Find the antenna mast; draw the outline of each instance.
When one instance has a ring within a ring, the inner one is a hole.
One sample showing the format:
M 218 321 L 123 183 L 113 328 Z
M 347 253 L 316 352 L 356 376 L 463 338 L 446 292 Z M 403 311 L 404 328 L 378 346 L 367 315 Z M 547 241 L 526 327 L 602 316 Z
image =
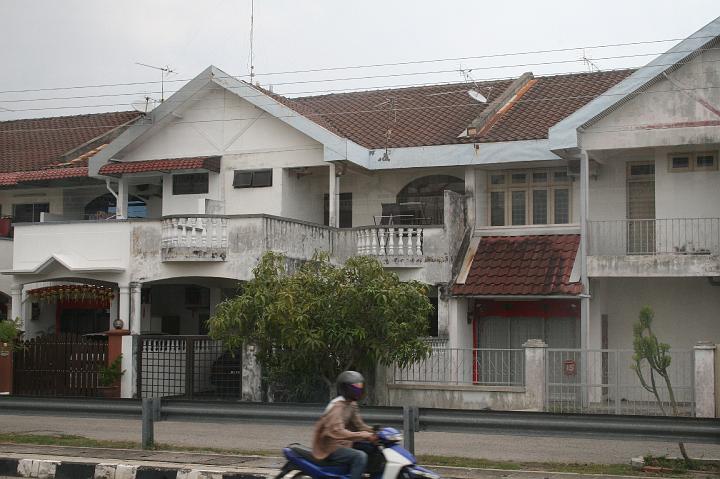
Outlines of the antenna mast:
M 253 55 L 254 37 L 254 0 L 251 0 L 251 7 L 250 30 L 250 60 L 250 84 L 253 84 L 254 76 L 255 76 L 254 71 L 254 59 Z
M 178 73 L 173 70 L 167 65 L 164 67 L 159 67 L 138 62 L 135 63 L 138 65 L 150 68 L 162 71 L 161 72 L 161 102 L 165 101 L 164 100 L 164 81 L 165 75 L 169 75 L 171 73 Z

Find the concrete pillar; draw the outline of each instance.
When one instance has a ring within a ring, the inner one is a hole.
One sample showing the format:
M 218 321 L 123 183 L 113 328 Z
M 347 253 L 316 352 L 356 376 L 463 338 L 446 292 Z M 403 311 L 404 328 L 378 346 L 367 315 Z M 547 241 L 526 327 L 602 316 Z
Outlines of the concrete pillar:
M 116 217 L 119 219 L 123 219 L 127 218 L 128 211 L 128 184 L 126 179 L 120 178 L 118 185 L 118 193 L 117 202 Z
M 715 360 L 716 348 L 715 344 L 705 341 L 699 341 L 694 348 L 694 387 L 696 417 L 701 417 L 710 418 L 715 417 L 716 408 L 715 381 Z
M 141 296 L 141 283 L 133 282 L 130 285 L 130 294 L 131 292 L 129 319 L 130 319 L 129 328 L 134 335 L 141 334 L 141 321 L 142 317 Z
M 252 345 L 244 345 L 242 353 L 242 401 L 258 402 L 262 401 L 261 368 L 255 357 L 256 348 Z
M 22 297 L 23 285 L 13 285 L 11 288 L 11 311 L 9 319 L 14 320 L 19 317 L 21 321 L 21 326 L 24 332 L 26 329 L 25 319 L 23 312 Z
M 136 352 L 137 336 L 129 335 L 124 335 L 122 338 L 122 370 L 125 371 L 121 379 L 121 398 L 132 398 L 137 397 L 137 391 Z
M 118 301 L 118 318 L 122 320 L 125 328 L 130 328 L 130 286 L 120 285 L 118 289 L 119 289 Z
M 119 299 L 118 295 L 115 295 L 111 303 L 109 311 L 109 320 L 108 329 L 110 330 L 114 329 L 113 322 L 119 318 Z M 126 328 L 129 326 L 126 324 L 122 327 Z
M 476 203 L 477 199 L 476 192 L 477 189 L 476 182 L 477 175 L 474 166 L 469 166 L 465 168 L 465 181 L 466 209 L 467 226 L 474 229 L 477 217 L 476 208 Z
M 329 192 L 328 196 L 329 204 L 329 212 L 328 225 L 331 227 L 337 227 L 338 223 L 337 200 L 336 202 L 337 194 L 336 168 L 334 163 L 330 162 L 329 165 Z
M 542 339 L 530 339 L 522 345 L 525 350 L 525 384 L 526 396 L 525 407 L 539 411 L 544 411 L 546 400 L 546 353 L 547 345 Z

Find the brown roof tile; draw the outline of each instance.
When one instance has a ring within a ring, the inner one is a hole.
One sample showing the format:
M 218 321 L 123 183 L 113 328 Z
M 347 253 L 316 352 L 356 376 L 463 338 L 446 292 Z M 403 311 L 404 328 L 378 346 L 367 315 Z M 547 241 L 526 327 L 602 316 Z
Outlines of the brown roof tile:
M 540 295 L 576 295 L 582 293 L 582 284 L 577 282 L 571 283 L 570 278 L 580 240 L 579 235 L 533 235 L 531 236 L 489 237 L 482 238 L 473 259 L 465 284 L 456 284 L 452 290 L 454 294 L 478 296 L 489 295 L 512 295 L 517 296 Z
M 476 88 L 491 101 L 498 97 L 511 84 L 513 80 L 453 84 L 358 92 L 294 98 L 285 104 L 314 121 L 363 146 L 374 149 L 478 142 L 497 142 L 547 138 L 549 128 L 628 76 L 633 70 L 612 71 L 538 77 L 535 83 L 511 108 L 507 109 L 481 137 L 457 138 L 487 106 L 470 98 L 467 91 Z
M 110 132 L 116 128 L 141 116 L 138 112 L 116 112 L 48 118 L 14 120 L 0 122 L 0 173 L 39 170 L 60 163 L 62 156 L 83 145 Z
M 220 156 L 206 156 L 204 157 L 194 157 L 152 160 L 125 162 L 120 162 L 107 164 L 100 168 L 99 174 L 110 176 L 120 176 L 123 174 L 128 174 L 146 172 L 154 172 L 197 169 L 203 169 L 216 172 L 220 172 Z

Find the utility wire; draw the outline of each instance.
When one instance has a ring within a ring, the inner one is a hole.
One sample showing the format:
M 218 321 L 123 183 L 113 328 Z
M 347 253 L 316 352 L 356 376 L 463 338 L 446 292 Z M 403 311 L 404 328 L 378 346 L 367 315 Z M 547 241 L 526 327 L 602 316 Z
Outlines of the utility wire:
M 413 64 L 436 63 L 446 61 L 453 61 L 473 59 L 498 58 L 503 57 L 538 54 L 557 53 L 586 49 L 631 46 L 677 41 L 685 39 L 664 39 L 636 42 L 630 42 L 578 47 L 570 47 L 558 49 L 553 49 L 519 52 L 514 52 L 458 58 L 450 58 L 378 64 L 335 67 L 267 73 L 261 76 L 288 74 L 355 69 L 395 66 L 404 66 Z M 88 85 L 80 85 L 31 89 L 8 90 L 0 91 L 0 94 L 79 89 L 157 84 L 161 81 L 146 81 L 144 82 L 131 82 Z M 186 82 L 193 79 L 185 79 L 167 80 L 166 83 L 177 82 Z M 717 37 L 710 35 L 694 37 L 711 39 Z M 231 77 L 238 78 L 249 77 L 246 73 Z M 640 56 L 658 55 L 657 53 L 647 54 L 636 54 Z M 609 59 L 616 58 L 611 56 L 602 59 Z M 576 61 L 581 62 L 582 58 Z
M 287 115 L 260 117 L 240 117 L 203 120 L 178 120 L 172 124 L 178 125 L 183 124 L 199 124 L 235 121 L 249 121 L 270 120 L 288 118 L 329 118 L 349 115 L 383 113 L 387 113 L 389 109 L 383 107 L 379 108 L 347 110 L 338 112 L 300 114 L 293 110 L 293 114 Z M 527 104 L 565 100 L 591 100 L 600 96 L 612 97 L 613 96 L 622 97 L 626 94 L 616 94 L 558 96 L 554 96 L 525 99 L 521 98 L 513 104 Z M 442 110 L 478 107 L 478 102 L 471 102 L 440 105 L 408 107 L 396 107 L 393 111 L 397 113 L 402 112 L 408 112 Z M 54 131 L 88 129 L 113 128 L 119 125 L 100 125 L 69 127 L 18 129 L 12 129 L 0 130 L 0 134 L 7 133 L 42 131 Z M 706 86 L 682 89 L 673 88 L 666 90 L 645 90 L 634 94 L 635 96 L 671 93 L 675 92 L 714 89 L 720 88 L 720 85 Z
M 363 80 L 379 78 L 385 78 L 456 72 L 458 70 L 442 70 L 438 71 L 401 73 L 395 74 L 356 77 L 351 77 L 321 80 L 311 80 L 292 82 L 284 82 L 275 85 L 286 85 L 316 83 L 356 80 Z M 60 101 L 72 99 L 99 98 L 106 98 L 118 96 L 130 96 L 134 94 L 130 93 L 111 93 L 113 94 L 91 95 L 82 95 L 67 97 L 31 98 L 0 100 L 0 103 L 9 103 L 43 101 Z M 494 66 L 472 68 L 468 70 L 488 70 L 506 68 L 547 65 L 558 64 L 578 63 L 583 62 L 582 58 L 581 59 L 566 60 L 543 62 L 510 65 Z M 655 53 L 649 53 L 647 54 L 626 55 L 603 57 L 594 60 L 601 60 L 627 58 L 642 56 L 658 55 Z M 334 90 L 316 90 L 309 92 L 291 92 L 283 94 L 285 95 L 292 95 L 308 93 L 326 93 Z M 477 80 L 481 82 L 492 81 L 507 78 L 490 79 Z M 720 47 L 704 49 L 701 51 L 716 50 L 720 50 Z M 539 75 L 542 76 L 552 76 L 566 74 L 564 73 L 556 73 L 549 75 Z M 42 109 L 31 109 L 29 110 L 16 110 L 19 111 L 39 111 Z M 63 109 L 64 107 L 48 108 L 52 110 Z M 412 84 L 408 85 L 401 85 L 399 87 L 416 86 Z M 237 78 L 229 74 L 226 78 Z M 396 86 L 388 86 L 388 88 L 399 88 Z M 138 91 L 137 95 L 146 94 Z M 115 105 L 98 105 L 100 107 Z M 691 51 L 681 52 L 684 53 L 690 53 Z M 67 108 L 76 108 L 78 107 L 65 107 Z M 358 89 L 348 89 L 348 91 L 353 90 Z M 707 62 L 715 61 L 714 59 Z M 427 83 L 421 86 L 428 85 Z M 677 62 L 681 64 L 684 62 Z

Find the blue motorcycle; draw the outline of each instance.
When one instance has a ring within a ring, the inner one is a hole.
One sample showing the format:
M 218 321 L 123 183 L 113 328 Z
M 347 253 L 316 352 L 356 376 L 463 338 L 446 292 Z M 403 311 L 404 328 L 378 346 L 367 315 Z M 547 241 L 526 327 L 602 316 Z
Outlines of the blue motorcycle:
M 395 428 L 387 427 L 378 430 L 376 434 L 378 439 L 377 443 L 361 442 L 356 443 L 355 447 L 368 453 L 368 465 L 365 473 L 372 479 L 440 479 L 439 475 L 418 465 L 416 458 L 399 444 L 402 439 L 402 434 Z M 296 479 L 308 478 L 317 479 L 349 479 L 349 467 L 325 460 L 321 461 L 314 459 L 311 449 L 299 444 L 292 444 L 282 450 L 287 462 L 275 479 L 281 479 L 292 472 L 296 472 L 292 477 Z

